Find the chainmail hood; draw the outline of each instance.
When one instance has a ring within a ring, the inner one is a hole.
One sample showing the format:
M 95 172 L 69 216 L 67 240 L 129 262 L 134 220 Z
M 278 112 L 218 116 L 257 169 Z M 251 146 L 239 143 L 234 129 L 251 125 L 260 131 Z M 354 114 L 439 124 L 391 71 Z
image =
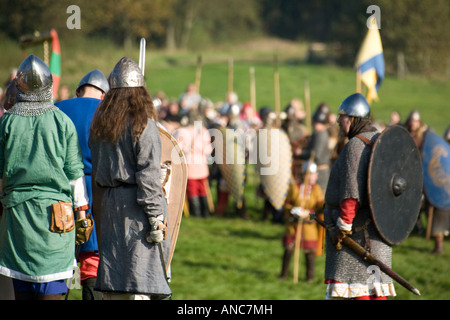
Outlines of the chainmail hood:
M 23 116 L 36 116 L 41 115 L 50 111 L 53 111 L 59 109 L 53 105 L 52 99 L 53 99 L 52 92 L 53 94 L 52 86 L 51 86 L 39 91 L 26 92 L 26 93 L 19 91 L 18 89 L 17 93 L 14 106 L 9 110 L 6 111 L 6 113 L 22 115 Z

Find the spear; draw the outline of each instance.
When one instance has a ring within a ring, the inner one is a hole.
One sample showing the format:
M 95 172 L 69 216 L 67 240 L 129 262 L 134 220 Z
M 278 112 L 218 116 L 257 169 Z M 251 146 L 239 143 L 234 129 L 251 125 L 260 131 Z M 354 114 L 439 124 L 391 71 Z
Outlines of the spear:
M 249 71 L 250 71 L 250 94 L 252 107 L 253 107 L 256 112 L 256 93 L 255 74 L 255 68 L 253 67 L 251 67 Z
M 378 259 L 372 254 L 352 239 L 346 236 L 342 241 L 347 247 L 359 256 L 365 261 L 377 266 L 385 273 L 404 287 L 416 295 L 421 296 L 419 290 L 409 283 L 403 278 L 390 268 Z M 318 218 L 315 214 L 311 214 L 311 217 L 320 225 L 329 232 L 333 228 L 325 224 L 325 222 Z
M 307 81 L 306 79 L 304 87 L 305 95 L 305 100 L 306 118 L 307 128 L 309 133 L 313 132 L 312 131 L 311 116 L 311 104 L 310 87 L 308 79 Z
M 197 92 L 198 93 L 200 93 L 200 88 L 202 73 L 202 56 L 198 54 L 197 63 L 196 73 L 195 84 Z
M 228 61 L 228 93 L 232 93 L 234 90 L 234 61 L 232 57 L 230 57 Z
M 281 111 L 280 92 L 280 79 L 278 67 L 278 57 L 276 54 L 274 57 L 274 84 L 275 104 L 275 108 L 277 117 L 277 121 L 276 126 L 280 128 L 280 115 Z

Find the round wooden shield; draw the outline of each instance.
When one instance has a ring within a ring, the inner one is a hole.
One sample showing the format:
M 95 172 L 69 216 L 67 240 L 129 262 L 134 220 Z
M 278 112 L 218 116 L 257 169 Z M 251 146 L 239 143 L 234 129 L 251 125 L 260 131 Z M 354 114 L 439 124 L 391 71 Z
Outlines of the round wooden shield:
M 422 149 L 422 160 L 424 171 L 424 188 L 427 198 L 433 206 L 443 210 L 450 210 L 450 145 L 441 137 L 432 131 L 431 130 L 426 133 Z
M 397 245 L 405 240 L 413 229 L 420 211 L 423 182 L 422 166 L 419 151 L 407 130 L 400 126 L 393 126 L 385 130 L 376 141 L 373 147 L 369 168 L 368 188 L 369 200 L 373 221 L 383 240 L 390 245 Z

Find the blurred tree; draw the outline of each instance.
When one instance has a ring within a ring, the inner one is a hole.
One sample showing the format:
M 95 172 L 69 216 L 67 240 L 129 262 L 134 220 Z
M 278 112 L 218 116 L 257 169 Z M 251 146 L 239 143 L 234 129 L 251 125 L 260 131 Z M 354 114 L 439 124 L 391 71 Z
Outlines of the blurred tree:
M 134 37 L 153 37 L 157 38 L 165 35 L 167 22 L 172 13 L 172 3 L 176 0 L 125 0 L 103 1 L 81 0 L 61 0 L 57 1 L 45 0 L 0 0 L 0 26 L 2 31 L 12 38 L 18 38 L 22 35 L 32 33 L 36 30 L 42 31 L 54 28 L 62 35 L 68 34 L 73 35 L 73 31 L 69 31 L 65 25 L 68 18 L 67 7 L 71 5 L 76 5 L 80 7 L 81 15 L 81 32 L 85 35 L 100 35 L 109 37 L 120 43 L 129 46 Z
M 161 37 L 165 35 L 167 22 L 172 14 L 172 3 L 176 0 L 120 0 L 110 1 L 111 5 L 106 8 L 104 1 L 98 1 L 82 0 L 83 19 L 86 20 L 89 26 L 87 31 L 92 34 L 105 34 L 112 38 L 119 43 L 123 43 L 125 47 L 130 47 L 134 38 L 144 37 L 158 40 Z
M 382 19 L 381 32 L 387 65 L 391 67 L 391 72 L 395 72 L 395 68 L 398 64 L 399 55 L 403 56 L 408 70 L 415 73 L 448 73 L 450 66 L 450 35 L 448 31 L 450 28 L 450 2 L 447 0 L 399 0 L 395 1 L 383 0 L 371 1 L 380 6 L 381 10 L 381 21 Z
M 31 33 L 37 30 L 42 31 L 42 29 L 47 29 L 47 23 L 49 22 L 47 12 L 53 10 L 52 0 L 2 0 L 0 3 L 0 29 L 10 37 L 18 39 L 21 35 Z M 50 21 L 55 21 L 55 19 L 50 19 Z
M 45 31 L 55 28 L 62 38 L 78 35 L 99 36 L 112 39 L 116 42 L 128 46 L 137 38 L 144 37 L 149 39 L 153 45 L 170 48 L 196 48 L 216 43 L 226 43 L 243 40 L 262 34 L 294 40 L 316 41 L 337 44 L 332 50 L 338 48 L 343 59 L 335 60 L 342 64 L 352 65 L 358 49 L 366 32 L 366 21 L 369 15 L 366 11 L 368 6 L 374 4 L 381 8 L 381 34 L 385 51 L 387 70 L 393 72 L 397 63 L 398 56 L 402 55 L 410 72 L 442 72 L 450 74 L 450 59 L 448 55 L 450 47 L 450 0 L 276 0 L 117 0 L 113 1 L 71 0 L 0 0 L 0 33 L 17 40 L 21 35 L 32 33 L 36 30 Z M 66 28 L 66 21 L 68 16 L 66 10 L 69 5 L 78 5 L 81 10 L 81 31 L 77 33 Z
M 223 42 L 230 42 L 237 38 L 242 38 L 251 35 L 253 35 L 261 30 L 260 13 L 260 5 L 259 0 L 228 0 L 224 1 L 220 0 L 175 0 L 173 8 L 173 15 L 169 21 L 166 44 L 169 49 L 178 48 L 197 47 L 205 44 Z M 198 36 L 193 39 L 193 32 Z

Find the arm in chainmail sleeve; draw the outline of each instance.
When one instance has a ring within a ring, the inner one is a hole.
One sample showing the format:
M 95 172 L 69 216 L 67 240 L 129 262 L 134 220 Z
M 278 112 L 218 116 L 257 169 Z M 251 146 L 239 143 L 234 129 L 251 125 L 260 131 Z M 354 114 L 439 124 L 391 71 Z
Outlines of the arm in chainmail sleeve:
M 150 119 L 136 146 L 137 160 L 137 169 L 135 175 L 138 187 L 137 194 L 137 203 L 143 207 L 145 212 L 149 218 L 163 215 L 166 207 L 161 181 L 161 141 L 159 132 L 154 121 Z
M 364 173 L 364 167 L 361 162 L 361 153 L 364 146 L 362 142 L 358 138 L 353 138 L 348 144 L 347 148 L 348 148 L 347 152 L 343 153 L 343 166 L 342 170 L 344 174 L 341 179 L 342 184 L 340 190 L 340 203 L 346 199 L 355 199 L 360 202 L 363 195 L 366 190 L 366 186 L 367 180 L 363 179 Z M 361 183 L 362 180 L 365 183 Z
M 349 141 L 347 148 L 349 149 L 343 155 L 344 157 L 343 161 L 345 168 L 345 175 L 342 180 L 342 190 L 340 207 L 341 211 L 340 217 L 338 218 L 337 223 L 338 227 L 342 230 L 351 231 L 353 221 L 360 207 L 362 197 L 366 190 L 365 185 L 360 181 L 366 181 L 366 177 L 364 175 L 364 170 L 367 170 L 361 161 L 361 155 L 365 145 L 356 137 Z

